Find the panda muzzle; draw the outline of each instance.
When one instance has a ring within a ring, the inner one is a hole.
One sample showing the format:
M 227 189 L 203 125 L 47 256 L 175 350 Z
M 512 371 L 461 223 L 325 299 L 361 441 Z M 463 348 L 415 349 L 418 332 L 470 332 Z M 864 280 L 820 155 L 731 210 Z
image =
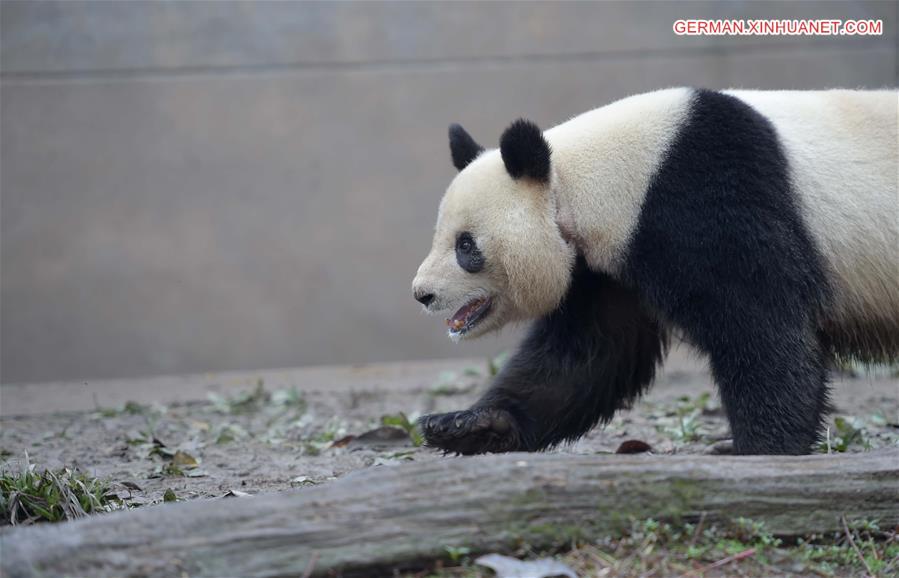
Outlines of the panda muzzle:
M 452 333 L 463 333 L 472 327 L 489 311 L 492 301 L 489 297 L 485 298 L 478 298 L 470 301 L 462 307 L 451 317 L 446 319 L 446 323 Z

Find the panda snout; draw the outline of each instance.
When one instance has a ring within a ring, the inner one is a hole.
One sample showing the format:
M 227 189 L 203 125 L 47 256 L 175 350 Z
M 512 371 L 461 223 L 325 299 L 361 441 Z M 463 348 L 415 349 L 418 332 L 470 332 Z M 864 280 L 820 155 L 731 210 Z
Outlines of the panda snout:
M 413 292 L 415 300 L 417 301 L 426 307 L 427 307 L 435 300 L 435 294 L 431 293 L 421 290 L 417 290 Z

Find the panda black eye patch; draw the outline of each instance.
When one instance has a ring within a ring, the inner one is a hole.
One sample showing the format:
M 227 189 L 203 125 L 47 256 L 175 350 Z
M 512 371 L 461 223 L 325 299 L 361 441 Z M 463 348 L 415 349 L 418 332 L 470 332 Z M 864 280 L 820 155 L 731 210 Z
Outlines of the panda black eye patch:
M 485 264 L 485 260 L 474 239 L 469 232 L 462 232 L 457 236 L 455 249 L 457 261 L 461 268 L 470 273 L 476 273 L 482 270 Z

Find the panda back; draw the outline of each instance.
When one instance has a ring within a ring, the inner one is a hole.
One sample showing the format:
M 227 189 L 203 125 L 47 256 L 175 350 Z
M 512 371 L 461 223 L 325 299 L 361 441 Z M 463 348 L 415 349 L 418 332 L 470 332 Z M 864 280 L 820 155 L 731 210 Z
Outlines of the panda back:
M 830 323 L 856 333 L 870 331 L 870 326 L 879 326 L 881 332 L 894 333 L 899 329 L 899 193 L 896 188 L 899 176 L 899 97 L 897 91 L 727 91 L 766 117 L 774 126 L 788 162 L 792 187 L 799 201 L 803 218 L 827 264 L 834 292 L 834 307 Z

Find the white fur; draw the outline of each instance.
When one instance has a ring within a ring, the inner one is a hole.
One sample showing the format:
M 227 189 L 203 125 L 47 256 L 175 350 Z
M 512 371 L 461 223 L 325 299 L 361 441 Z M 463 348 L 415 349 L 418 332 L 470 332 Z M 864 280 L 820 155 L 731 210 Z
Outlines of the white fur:
M 734 91 L 727 92 L 752 106 L 772 122 L 784 147 L 790 166 L 793 183 L 802 204 L 803 216 L 826 260 L 835 285 L 837 301 L 834 315 L 837 322 L 888 324 L 899 328 L 899 196 L 897 189 L 899 170 L 899 94 L 895 91 L 861 91 L 839 90 L 806 92 L 794 91 Z
M 559 222 L 583 251 L 591 268 L 614 273 L 634 229 L 651 179 L 665 158 L 665 154 L 687 116 L 693 92 L 686 88 L 675 88 L 632 96 L 578 116 L 545 132 L 545 137 L 552 147 L 553 189 L 559 204 Z
M 431 251 L 420 267 L 412 285 L 416 292 L 434 293 L 436 297 L 427 311 L 452 313 L 473 299 L 490 297 L 494 300 L 490 313 L 464 337 L 470 338 L 500 327 L 510 321 L 533 318 L 550 312 L 559 304 L 567 289 L 575 255 L 575 249 L 563 239 L 555 221 L 556 211 L 547 186 L 527 179 L 513 180 L 506 170 L 498 149 L 481 154 L 452 181 L 440 205 Z M 475 274 L 464 271 L 457 263 L 455 252 L 456 236 L 463 231 L 470 232 L 486 258 L 485 270 Z

